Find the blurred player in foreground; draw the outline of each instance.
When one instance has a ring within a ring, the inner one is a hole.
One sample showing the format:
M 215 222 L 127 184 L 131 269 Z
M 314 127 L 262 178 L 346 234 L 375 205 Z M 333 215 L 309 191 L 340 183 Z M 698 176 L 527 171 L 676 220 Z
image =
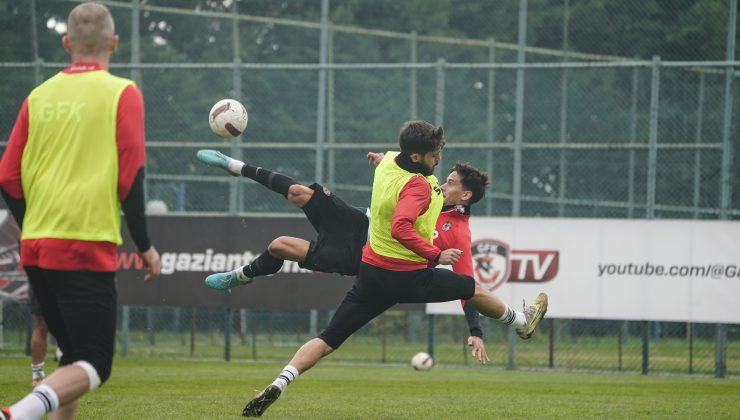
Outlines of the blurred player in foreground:
M 364 248 L 359 276 L 325 331 L 318 337 L 303 345 L 273 383 L 248 403 L 243 412 L 244 416 L 260 416 L 282 393 L 289 383 L 337 348 L 355 331 L 396 303 L 433 302 L 466 299 L 480 312 L 514 326 L 523 339 L 529 338 L 546 312 L 548 298 L 542 293 L 524 313 L 514 311 L 489 292 L 476 285 L 472 277 L 460 275 L 447 270 L 429 269 L 426 265 L 447 264 L 456 265 L 463 251 L 455 248 L 442 249 L 431 244 L 435 225 L 443 203 L 442 192 L 432 172 L 438 161 L 444 142 L 443 130 L 423 121 L 413 121 L 405 123 L 400 136 L 401 153 L 369 154 L 367 159 L 377 166 L 373 190 L 371 239 Z M 233 174 L 243 173 L 243 163 L 221 155 L 222 161 L 208 162 L 204 153 L 200 153 L 199 158 L 207 163 L 226 169 Z M 239 283 L 228 280 L 220 287 L 215 287 L 218 279 L 238 277 L 241 270 L 209 276 L 211 288 L 227 288 Z M 482 191 L 474 202 L 472 191 L 464 192 L 460 185 L 461 198 L 471 204 L 482 197 Z M 470 258 L 470 235 L 466 217 L 464 219 L 467 248 L 466 258 Z M 457 174 L 447 181 L 454 187 L 461 174 Z M 483 362 L 487 355 L 474 349 L 474 354 Z
M 97 388 L 110 377 L 114 352 L 117 302 L 114 279 L 118 246 L 121 242 L 120 213 L 122 207 L 132 237 L 147 271 L 145 281 L 155 277 L 161 270 L 159 254 L 149 240 L 144 211 L 144 112 L 141 94 L 132 81 L 111 75 L 107 70 L 117 43 L 112 16 L 106 7 L 96 3 L 78 4 L 70 13 L 62 44 L 71 57 L 72 64 L 33 90 L 23 104 L 0 163 L 0 187 L 10 210 L 22 228 L 21 260 L 50 331 L 56 337 L 63 353 L 59 367 L 21 400 L 1 411 L 0 418 L 39 419 L 48 413 L 50 419 L 74 418 L 80 396 Z

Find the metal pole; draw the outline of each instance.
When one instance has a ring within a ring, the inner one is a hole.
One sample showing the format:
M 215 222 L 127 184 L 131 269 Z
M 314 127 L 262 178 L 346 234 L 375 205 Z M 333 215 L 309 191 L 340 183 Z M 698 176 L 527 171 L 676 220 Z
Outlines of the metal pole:
M 652 219 L 655 217 L 656 181 L 656 169 L 658 133 L 659 92 L 660 84 L 660 58 L 654 55 L 652 66 L 651 91 L 649 140 L 647 183 L 647 198 L 646 219 Z
M 512 193 L 513 197 L 512 208 L 512 216 L 516 217 L 520 215 L 522 163 L 523 123 L 524 101 L 525 73 L 524 67 L 517 69 L 516 95 L 515 128 L 513 162 L 514 168 Z M 518 28 L 518 44 L 517 63 L 524 64 L 525 60 L 526 35 L 527 23 L 527 0 L 520 0 L 520 4 Z
M 34 71 L 35 85 L 39 86 L 43 81 L 42 69 L 41 65 L 43 61 L 39 56 L 38 34 L 36 10 L 36 0 L 30 0 L 30 19 L 32 51 L 32 59 L 36 64 Z
M 732 93 L 732 87 L 734 68 L 730 67 L 726 67 L 725 72 L 725 95 L 723 125 L 723 135 L 722 137 L 723 149 L 721 172 L 721 191 L 720 218 L 724 220 L 728 219 L 728 212 L 730 209 L 732 201 L 732 166 L 733 152 L 731 135 L 732 117 L 733 98 Z M 735 46 L 737 11 L 737 0 L 729 0 L 729 15 L 727 39 L 726 60 L 730 61 L 734 61 L 735 57 Z
M 123 357 L 127 356 L 128 352 L 129 342 L 130 320 L 130 307 L 125 304 L 122 308 L 122 336 L 121 353 Z
M 334 70 L 328 70 L 328 82 L 327 105 L 327 120 L 328 142 L 331 146 L 335 143 L 334 126 L 335 121 L 334 116 Z M 336 156 L 335 158 L 336 151 L 331 147 L 328 152 L 328 168 L 329 172 L 328 179 L 329 188 L 333 190 L 336 186 L 335 175 Z M 333 63 L 333 31 L 331 26 L 331 22 L 329 22 L 327 62 Z
M 490 144 L 495 142 L 495 70 L 489 70 L 488 73 L 487 110 L 487 140 Z M 494 157 L 493 150 L 491 147 L 487 152 L 487 171 L 490 178 L 493 173 L 493 163 Z M 490 39 L 489 52 L 489 63 L 496 63 L 496 56 L 495 39 Z M 491 197 L 486 197 L 486 214 L 490 216 L 493 212 L 493 202 Z
M 694 219 L 698 219 L 699 217 L 701 178 L 701 168 L 702 150 L 697 147 L 694 160 L 693 193 Z M 697 117 L 695 135 L 695 141 L 698 146 L 702 141 L 703 119 L 703 114 L 705 90 L 705 72 L 701 71 L 699 74 L 699 83 L 697 111 Z
M 417 70 L 412 68 L 410 71 L 410 114 L 411 120 L 416 120 L 418 115 L 417 102 Z M 417 46 L 418 48 L 417 38 L 417 34 L 415 31 L 411 33 L 410 44 L 410 59 L 411 63 L 417 63 L 418 59 Z
M 624 334 L 625 332 L 624 323 L 620 323 L 618 331 L 618 370 L 620 371 L 622 370 L 623 348 Z
M 554 367 L 555 354 L 556 331 L 556 319 L 551 318 L 549 323 L 550 328 L 549 335 L 549 367 L 552 368 Z
M 30 311 L 30 306 L 28 306 L 29 311 L 27 312 L 28 314 L 26 325 L 26 332 L 24 350 L 26 356 L 31 356 L 31 341 L 35 323 L 35 317 Z
M 632 79 L 631 106 L 630 133 L 630 143 L 633 144 L 637 141 L 637 112 L 639 81 L 639 68 L 635 67 L 633 70 Z M 634 197 L 635 169 L 636 152 L 634 148 L 630 148 L 629 154 L 628 173 L 628 218 L 634 218 L 634 207 L 635 201 Z
M 434 359 L 434 343 L 435 339 L 434 314 L 428 314 L 428 342 L 427 353 Z
M 565 144 L 567 136 L 567 119 L 568 97 L 568 87 L 569 69 L 563 67 L 561 77 L 561 92 L 560 115 L 560 141 L 561 145 Z M 567 175 L 566 170 L 566 150 L 563 146 L 560 150 L 559 174 L 560 176 L 558 192 L 559 198 L 559 203 L 558 214 L 562 218 L 565 214 L 565 204 L 564 204 L 566 185 L 567 185 L 566 179 Z M 563 30 L 563 41 L 562 48 L 563 52 L 562 59 L 563 62 L 567 61 L 567 57 L 569 28 L 569 0 L 565 0 L 564 5 Z
M 381 334 L 381 362 L 384 363 L 387 361 L 387 332 L 386 317 L 381 314 L 379 321 Z
M 313 337 L 315 337 L 318 333 L 318 310 L 316 309 L 311 309 L 309 312 L 309 334 Z
M 240 309 L 239 311 L 240 323 L 240 344 L 244 345 L 246 343 L 247 321 L 247 310 L 245 309 Z
M 139 35 L 140 29 L 140 0 L 131 0 L 131 11 L 132 15 L 131 30 L 131 43 L 130 60 L 133 65 L 138 64 L 140 60 L 140 39 Z M 140 70 L 139 70 L 132 66 L 131 71 L 131 79 L 135 81 L 141 89 L 142 81 L 140 75 Z
M 224 361 L 230 361 L 231 357 L 231 337 L 232 309 L 227 306 L 225 315 L 224 334 Z
M 232 76 L 233 98 L 238 101 L 241 101 L 242 84 L 241 81 L 241 70 L 239 26 L 238 11 L 238 2 L 233 2 L 232 9 L 232 53 L 233 65 Z M 241 206 L 240 193 L 240 177 L 232 177 L 230 181 L 230 189 L 229 210 L 232 215 L 236 215 L 240 210 Z M 231 156 L 237 159 L 241 160 L 242 135 L 238 135 L 231 143 Z
M 687 339 L 689 347 L 689 360 L 688 373 L 693 375 L 693 325 L 691 322 L 687 322 L 686 327 Z
M 507 328 L 508 346 L 508 364 L 507 369 L 512 370 L 516 369 L 516 345 L 515 345 L 517 338 L 514 328 Z
M 642 374 L 647 376 L 649 369 L 649 321 L 643 321 L 643 326 L 642 349 Z
M 3 349 L 5 344 L 4 343 L 4 326 L 3 309 L 4 303 L 1 299 L 0 302 L 0 349 Z
M 445 90 L 445 71 L 446 63 L 444 59 L 441 58 L 436 61 L 436 85 L 435 118 L 435 124 L 439 126 L 443 125 L 444 121 L 444 112 Z
M 195 355 L 196 345 L 196 337 L 197 309 L 196 307 L 191 307 L 191 312 L 190 335 L 190 355 L 191 357 Z
M 327 72 L 326 68 L 319 70 L 318 87 L 317 112 L 316 151 L 315 166 L 316 164 L 316 183 L 323 183 L 324 161 L 325 124 L 326 120 Z M 319 62 L 323 65 L 327 64 L 329 20 L 329 0 L 322 0 L 321 5 L 320 49 L 319 52 Z
M 149 337 L 149 341 L 150 345 L 155 345 L 155 331 L 154 324 L 153 309 L 150 305 L 150 307 L 147 307 L 147 328 Z
M 445 86 L 445 72 L 446 64 L 445 60 L 441 58 L 437 60 L 436 73 L 436 90 L 435 113 L 435 125 L 442 126 L 444 122 L 444 118 Z M 442 156 L 438 165 L 435 170 L 435 175 L 440 179 L 441 168 L 444 167 L 442 162 L 445 156 Z
M 725 324 L 717 324 L 716 329 L 716 344 L 715 363 L 715 377 L 720 378 L 724 378 L 726 373 L 726 346 L 727 332 Z

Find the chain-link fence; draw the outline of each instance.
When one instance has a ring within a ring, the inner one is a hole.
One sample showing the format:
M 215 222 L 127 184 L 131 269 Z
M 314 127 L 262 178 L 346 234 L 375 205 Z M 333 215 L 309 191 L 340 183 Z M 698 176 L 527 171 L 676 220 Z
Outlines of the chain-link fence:
M 364 152 L 394 149 L 400 124 L 407 119 L 423 118 L 444 126 L 448 140 L 440 170 L 462 159 L 490 172 L 493 182 L 485 200 L 474 209 L 476 215 L 558 217 L 713 219 L 740 219 L 740 173 L 737 156 L 739 102 L 735 54 L 737 1 L 709 0 L 693 2 L 629 1 L 625 2 L 513 0 L 440 6 L 446 16 L 422 13 L 401 2 L 369 2 L 147 1 L 104 1 L 113 12 L 122 41 L 111 72 L 135 79 L 143 90 L 147 114 L 147 198 L 164 201 L 170 214 L 299 214 L 293 206 L 249 180 L 225 177 L 194 161 L 195 150 L 209 147 L 284 173 L 303 183 L 323 182 L 353 205 L 370 203 L 371 170 L 363 161 Z M 740 373 L 737 326 L 554 319 L 529 344 L 521 346 L 493 321 L 485 325 L 495 364 L 507 366 L 640 370 L 648 350 L 651 371 L 714 373 L 716 354 L 726 351 L 727 373 Z M 324 326 L 330 314 L 247 311 L 228 312 L 189 308 L 127 308 L 120 316 L 131 324 L 118 348 L 130 354 L 222 356 L 227 348 L 233 357 L 287 359 L 298 345 Z M 0 134 L 7 139 L 18 108 L 31 88 L 64 67 L 67 57 L 58 44 L 72 1 L 34 0 L 7 4 L 6 30 L 30 35 L 9 37 L 0 64 Z M 412 353 L 429 346 L 429 319 L 418 311 L 392 311 L 373 322 L 332 358 L 343 360 L 406 362 Z M 243 101 L 251 116 L 246 134 L 228 143 L 212 136 L 205 121 L 211 105 L 225 96 Z M 463 363 L 466 331 L 462 317 L 436 316 L 433 328 L 435 357 L 442 363 Z M 6 302 L 4 312 L 5 346 L 21 348 L 29 322 L 24 307 Z
M 655 373 L 714 374 L 720 369 L 727 375 L 740 375 L 740 326 L 672 322 L 620 321 L 561 319 L 546 320 L 530 341 L 524 342 L 501 323 L 484 318 L 481 325 L 492 367 L 504 368 L 617 371 Z M 234 310 L 168 307 L 123 307 L 119 313 L 118 354 L 130 357 L 187 357 L 235 360 L 285 361 L 290 359 L 298 347 L 321 331 L 332 315 L 332 311 L 298 311 Z M 463 317 L 448 315 L 427 315 L 421 310 L 391 310 L 378 317 L 347 340 L 339 350 L 331 355 L 331 360 L 341 362 L 406 364 L 417 351 L 429 351 L 440 365 L 478 364 L 469 354 L 467 328 Z M 30 328 L 27 304 L 5 304 L 1 345 L 14 352 L 29 346 L 26 342 Z M 726 365 L 719 366 L 718 351 L 725 352 Z

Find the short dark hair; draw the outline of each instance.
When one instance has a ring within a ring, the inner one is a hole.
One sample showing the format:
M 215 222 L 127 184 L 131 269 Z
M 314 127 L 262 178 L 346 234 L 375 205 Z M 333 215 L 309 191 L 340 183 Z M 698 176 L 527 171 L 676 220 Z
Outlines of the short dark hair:
M 460 175 L 464 189 L 471 192 L 472 196 L 470 200 L 470 204 L 474 204 L 484 197 L 486 189 L 490 183 L 487 173 L 481 171 L 468 163 L 457 162 L 453 167 L 452 170 Z
M 418 153 L 423 154 L 441 149 L 445 143 L 444 131 L 442 127 L 438 127 L 426 121 L 420 120 L 408 121 L 402 126 L 400 131 L 399 140 L 400 149 L 402 154 L 409 156 L 413 153 Z

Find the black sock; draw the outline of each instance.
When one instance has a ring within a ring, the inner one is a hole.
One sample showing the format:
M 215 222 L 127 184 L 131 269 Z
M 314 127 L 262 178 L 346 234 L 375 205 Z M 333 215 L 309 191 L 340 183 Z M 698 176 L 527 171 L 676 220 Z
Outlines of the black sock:
M 256 258 L 248 265 L 243 268 L 243 273 L 250 278 L 266 275 L 273 274 L 280 270 L 282 267 L 284 260 L 273 257 L 267 250 Z
M 289 186 L 298 183 L 291 178 L 278 172 L 273 172 L 260 167 L 255 167 L 248 164 L 245 164 L 242 168 L 241 172 L 243 176 L 247 177 L 256 181 L 268 188 L 276 192 L 281 194 L 287 198 Z

